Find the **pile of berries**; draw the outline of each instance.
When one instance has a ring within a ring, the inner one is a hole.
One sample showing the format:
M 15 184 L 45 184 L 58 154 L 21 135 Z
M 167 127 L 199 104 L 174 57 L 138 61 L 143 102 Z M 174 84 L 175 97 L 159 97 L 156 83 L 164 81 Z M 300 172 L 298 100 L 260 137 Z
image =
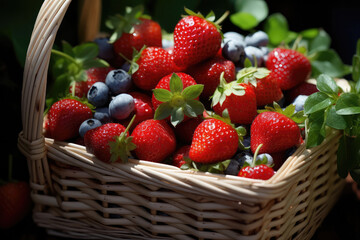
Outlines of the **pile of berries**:
M 99 38 L 95 40 L 99 50 L 97 57 L 110 63 L 108 67 L 92 67 L 86 70 L 87 78 L 83 81 L 76 81 L 70 88 L 70 92 L 79 98 L 70 97 L 59 100 L 52 105 L 45 118 L 45 136 L 62 141 L 71 141 L 85 145 L 87 150 L 104 162 L 125 161 L 131 156 L 142 160 L 172 164 L 183 169 L 193 169 L 267 180 L 271 177 L 289 155 L 303 142 L 302 125 L 305 119 L 302 111 L 302 105 L 306 96 L 316 91 L 316 86 L 307 82 L 311 72 L 310 62 L 304 55 L 294 50 L 280 47 L 272 49 L 268 48 L 268 38 L 265 32 L 259 31 L 245 37 L 235 32 L 226 32 L 223 39 L 219 22 L 212 21 L 214 16 L 204 16 L 186 9 L 188 15 L 181 18 L 175 27 L 173 34 L 173 41 L 163 40 L 160 25 L 154 21 L 131 12 L 120 18 L 111 17 L 107 24 L 115 32 L 108 38 Z M 120 24 L 121 20 L 129 16 L 138 18 L 126 21 L 131 27 Z M 81 102 L 80 98 L 86 98 L 88 103 Z

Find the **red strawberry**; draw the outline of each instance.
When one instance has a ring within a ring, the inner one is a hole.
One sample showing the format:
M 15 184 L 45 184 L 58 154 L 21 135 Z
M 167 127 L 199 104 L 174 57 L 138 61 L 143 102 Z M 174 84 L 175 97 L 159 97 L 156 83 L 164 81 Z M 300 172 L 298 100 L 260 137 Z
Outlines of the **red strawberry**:
M 192 118 L 186 121 L 184 121 L 178 124 L 175 129 L 175 134 L 178 140 L 186 144 L 191 144 L 194 132 L 197 127 L 203 120 L 201 117 L 195 117 L 197 118 Z
M 176 65 L 185 67 L 193 65 L 213 56 L 215 56 L 221 46 L 221 39 L 220 27 L 218 24 L 211 21 L 207 18 L 207 19 L 200 13 L 197 14 L 187 9 L 185 9 L 189 16 L 185 16 L 179 21 L 175 27 L 174 32 L 174 61 Z
M 193 78 L 189 74 L 181 73 L 176 73 L 170 74 L 161 79 L 153 91 L 152 101 L 155 111 L 154 118 L 158 120 L 169 119 L 172 125 L 175 126 L 181 122 L 187 120 L 192 117 L 196 117 L 204 112 L 204 107 L 200 101 L 198 101 L 200 95 L 203 89 L 203 85 L 197 84 Z
M 155 87 L 162 77 L 174 72 L 175 66 L 171 55 L 165 50 L 161 48 L 157 47 L 147 47 L 141 51 L 141 56 L 136 62 L 139 67 L 137 71 L 132 74 L 132 80 L 136 86 L 143 90 L 151 90 Z
M 251 126 L 250 132 L 251 138 L 251 150 L 254 152 L 260 144 L 264 144 L 260 150 L 260 153 L 270 153 L 279 152 L 287 149 L 295 145 L 299 142 L 300 134 L 300 129 L 296 122 L 291 119 L 283 114 L 276 112 L 262 112 L 255 118 Z
M 311 64 L 309 60 L 306 56 L 301 53 L 291 49 L 280 48 L 276 48 L 269 53 L 266 65 L 268 69 L 274 72 L 274 77 L 277 79 L 279 86 L 282 90 L 287 90 L 292 88 L 300 84 L 310 77 L 311 73 Z
M 111 162 L 122 161 L 126 162 L 129 156 L 131 156 L 130 152 L 136 147 L 131 141 L 132 139 L 129 135 L 128 128 L 126 128 L 122 125 L 118 123 L 108 123 L 91 130 L 87 131 L 84 137 L 84 141 L 87 151 L 92 153 L 100 160 L 104 162 Z
M 272 168 L 264 164 L 263 164 L 252 167 L 248 166 L 243 168 L 239 171 L 238 176 L 243 177 L 254 179 L 258 179 L 267 180 L 273 176 L 275 172 L 274 171 Z
M 300 95 L 304 95 L 308 96 L 316 92 L 318 92 L 318 90 L 315 84 L 306 81 L 285 92 L 286 101 L 289 103 L 292 103 L 295 99 L 296 97 Z
M 75 137 L 79 135 L 79 128 L 82 122 L 92 117 L 92 110 L 86 105 L 77 100 L 73 99 L 66 98 L 58 101 L 53 104 L 49 110 L 45 126 L 45 136 L 61 141 L 67 140 Z
M 12 227 L 21 221 L 29 212 L 31 208 L 31 204 L 30 189 L 28 182 L 18 181 L 20 182 L 8 182 L 0 186 L 0 229 L 6 229 Z
M 172 158 L 172 163 L 173 165 L 178 167 L 179 169 L 184 163 L 185 165 L 186 161 L 185 159 L 189 157 L 190 145 L 185 145 L 181 147 L 180 147 L 174 154 Z
M 214 57 L 199 63 L 188 68 L 186 72 L 192 76 L 198 84 L 204 84 L 204 89 L 201 95 L 201 97 L 207 100 L 213 95 L 220 82 L 220 76 L 223 71 L 224 73 L 224 79 L 228 82 L 235 80 L 235 66 L 233 62 L 219 57 Z
M 167 157 L 174 153 L 176 146 L 176 141 L 175 136 L 173 130 L 166 121 L 149 119 L 142 122 L 136 126 L 131 135 L 133 138 L 133 142 L 136 146 L 135 153 L 138 159 L 143 160 L 154 162 L 161 162 Z
M 256 96 L 253 87 L 247 84 L 234 81 L 230 83 L 226 83 L 222 76 L 219 86 L 215 92 L 212 99 L 212 107 L 215 112 L 219 115 L 223 115 L 224 110 L 226 109 L 230 118 L 232 123 L 243 124 L 250 124 L 253 120 L 257 114 L 257 109 Z
M 189 154 L 190 159 L 195 162 L 208 164 L 223 161 L 232 157 L 236 152 L 238 148 L 239 142 L 239 138 L 238 134 L 232 125 L 221 120 L 213 118 L 206 119 L 201 123 L 199 124 L 194 133 Z
M 133 8 L 128 8 L 124 16 L 120 16 L 118 15 L 110 17 L 109 21 L 107 22 L 107 26 L 114 30 L 114 34 L 110 37 L 110 41 L 113 42 L 114 50 L 117 54 L 123 55 L 126 59 L 132 59 L 134 49 L 138 51 L 145 45 L 149 47 L 153 46 L 156 47 L 162 47 L 162 34 L 160 25 L 156 22 L 150 19 L 142 18 L 144 10 L 142 6 L 138 6 Z
M 132 130 L 137 125 L 141 122 L 154 117 L 154 111 L 152 106 L 151 97 L 143 93 L 139 92 L 130 92 L 129 94 L 134 98 L 135 106 L 133 112 L 130 117 L 120 122 L 122 124 L 126 126 L 128 125 L 133 115 L 134 116 L 135 114 L 135 118 L 133 123 L 131 126 L 130 130 Z

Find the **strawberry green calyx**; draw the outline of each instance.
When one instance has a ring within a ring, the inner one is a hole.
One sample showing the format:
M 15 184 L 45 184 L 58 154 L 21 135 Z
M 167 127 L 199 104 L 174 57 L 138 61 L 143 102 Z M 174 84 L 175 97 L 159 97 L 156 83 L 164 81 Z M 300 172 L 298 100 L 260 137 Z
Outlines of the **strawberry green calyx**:
M 195 16 L 204 19 L 208 22 L 214 25 L 216 28 L 221 34 L 222 36 L 221 28 L 220 24 L 224 21 L 229 14 L 231 12 L 227 11 L 216 21 L 215 20 L 215 15 L 213 11 L 211 11 L 205 16 L 199 12 L 197 13 L 185 7 L 184 9 L 186 13 L 190 16 Z M 182 17 L 186 17 L 186 15 L 182 15 Z
M 115 162 L 120 158 L 123 163 L 127 163 L 129 157 L 132 157 L 131 151 L 135 150 L 136 149 L 136 145 L 132 142 L 133 137 L 131 136 L 127 136 L 127 135 L 132 124 L 136 116 L 137 115 L 134 115 L 129 123 L 126 128 L 124 132 L 122 132 L 119 136 L 115 136 L 114 139 L 116 141 L 109 141 L 111 157 L 109 162 Z
M 251 67 L 247 67 L 242 69 L 237 73 L 236 80 L 237 83 L 244 83 L 253 85 L 255 88 L 257 85 L 257 79 L 261 79 L 267 77 L 270 73 L 271 71 L 266 68 Z
M 134 26 L 137 24 L 141 23 L 140 18 L 150 18 L 142 13 L 144 13 L 144 8 L 141 4 L 133 8 L 131 7 L 126 7 L 124 16 L 117 14 L 108 18 L 108 19 L 105 23 L 108 28 L 114 31 L 109 40 L 110 43 L 114 43 L 116 40 L 120 38 L 123 33 L 130 33 L 130 34 L 134 32 Z
M 141 57 L 141 55 L 143 51 L 147 46 L 145 44 L 138 52 L 134 47 L 133 49 L 133 53 L 132 58 L 131 60 L 127 58 L 121 53 L 119 53 L 122 58 L 126 60 L 125 61 L 129 63 L 130 65 L 128 73 L 131 75 L 135 73 L 139 68 L 139 66 L 137 62 Z
M 192 85 L 187 87 L 183 90 L 183 84 L 181 78 L 175 73 L 173 73 L 169 82 L 170 90 L 163 89 L 159 88 L 153 90 L 154 95 L 157 100 L 162 102 L 156 110 L 154 115 L 154 119 L 159 120 L 164 119 L 170 116 L 171 125 L 175 126 L 184 120 L 184 116 L 191 117 L 196 117 L 204 112 L 204 107 L 200 101 L 196 100 L 200 95 L 203 90 L 204 85 L 200 84 Z
M 274 102 L 273 103 L 273 107 L 269 106 L 266 106 L 265 109 L 259 110 L 258 109 L 258 113 L 267 112 L 271 111 L 272 112 L 277 112 L 284 115 L 289 118 L 291 119 L 301 128 L 305 126 L 305 121 L 307 118 L 303 111 L 296 112 L 295 109 L 295 105 L 291 104 L 289 105 L 284 109 L 282 109 L 278 103 Z

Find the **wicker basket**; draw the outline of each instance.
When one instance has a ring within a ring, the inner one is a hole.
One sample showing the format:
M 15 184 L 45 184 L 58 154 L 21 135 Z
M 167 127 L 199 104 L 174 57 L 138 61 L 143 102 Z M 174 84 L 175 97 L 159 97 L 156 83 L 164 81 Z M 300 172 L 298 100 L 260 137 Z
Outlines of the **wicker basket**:
M 56 34 L 71 0 L 45 0 L 36 21 L 28 50 L 24 74 L 22 98 L 22 116 L 23 130 L 19 135 L 18 147 L 27 158 L 32 190 L 32 198 L 35 204 L 33 218 L 37 225 L 44 228 L 53 235 L 83 239 L 277 239 L 310 239 L 316 230 L 338 199 L 345 182 L 339 178 L 336 168 L 336 154 L 340 132 L 332 132 L 321 146 L 307 150 L 303 144 L 284 164 L 272 178 L 266 181 L 247 179 L 232 176 L 186 171 L 168 165 L 136 160 L 132 160 L 127 164 L 107 164 L 98 160 L 82 146 L 69 143 L 54 141 L 43 136 L 43 113 L 50 55 Z

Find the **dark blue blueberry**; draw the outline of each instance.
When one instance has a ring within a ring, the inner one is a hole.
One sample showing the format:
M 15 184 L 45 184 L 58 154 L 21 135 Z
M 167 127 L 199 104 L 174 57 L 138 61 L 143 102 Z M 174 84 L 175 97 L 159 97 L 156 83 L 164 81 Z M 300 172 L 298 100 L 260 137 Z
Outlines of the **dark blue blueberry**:
M 282 109 L 285 105 L 285 97 L 283 97 L 278 101 L 277 102 Z
M 93 129 L 102 125 L 102 123 L 98 120 L 93 118 L 91 119 L 86 120 L 80 125 L 79 130 L 79 135 L 82 137 L 84 137 L 85 133 L 89 130 Z
M 90 88 L 87 94 L 88 101 L 93 105 L 96 107 L 100 107 L 104 106 L 108 103 L 109 97 L 109 89 L 107 85 L 105 83 L 101 82 L 95 82 Z
M 243 151 L 235 155 L 235 159 L 240 163 L 241 167 L 243 166 L 245 162 L 249 163 L 250 164 L 252 162 L 253 158 L 252 154 L 250 152 L 246 151 Z
M 264 154 L 259 154 L 256 159 L 258 162 L 258 160 L 263 161 L 266 157 L 267 162 L 266 165 L 270 166 L 274 164 L 274 163 L 273 159 L 271 155 L 267 153 L 262 153 Z
M 119 120 L 126 119 L 131 113 L 134 110 L 135 106 L 134 99 L 131 95 L 124 93 L 118 95 L 112 99 L 109 105 L 109 111 L 111 118 Z
M 107 61 L 111 61 L 114 57 L 115 55 L 113 47 L 113 44 L 109 43 L 109 39 L 107 38 L 97 38 L 93 41 L 98 45 L 99 50 L 98 57 Z
M 247 35 L 244 40 L 247 46 L 252 46 L 256 47 L 267 46 L 269 41 L 269 37 L 268 36 L 265 32 L 261 31 L 258 31 L 252 34 Z
M 242 142 L 245 148 L 246 147 L 250 147 L 250 143 L 251 139 L 250 136 L 247 136 L 246 138 L 245 136 Z
M 100 121 L 104 124 L 105 123 L 111 122 L 111 118 L 109 112 L 109 108 L 107 107 L 103 107 L 99 108 L 96 108 L 94 114 L 93 113 L 93 118 L 94 118 Z
M 304 110 L 304 104 L 306 100 L 309 97 L 305 95 L 300 95 L 296 97 L 292 104 L 295 105 L 295 111 L 298 112 Z
M 122 69 L 118 69 L 110 71 L 108 74 L 107 74 L 105 82 L 108 87 L 113 95 L 117 95 L 121 93 L 127 92 L 131 86 L 131 77 L 127 72 Z
M 131 65 L 130 63 L 126 62 L 121 66 L 121 70 L 122 69 L 128 73 L 130 69 Z
M 221 46 L 224 47 L 225 44 L 230 40 L 234 40 L 242 42 L 244 42 L 244 36 L 241 34 L 236 32 L 230 31 L 231 32 L 227 32 L 223 34 L 223 38 Z
M 225 58 L 235 63 L 237 63 L 241 61 L 245 55 L 243 54 L 245 54 L 244 50 L 245 46 L 244 42 L 236 40 L 237 39 L 233 39 L 228 41 L 227 41 L 222 49 L 222 54 L 224 57 Z
M 231 159 L 230 163 L 229 164 L 224 173 L 227 175 L 232 175 L 237 176 L 239 171 L 240 171 L 241 167 L 240 162 L 235 159 Z
M 284 158 L 285 160 L 293 154 L 297 149 L 297 147 L 295 146 L 292 147 L 286 150 L 284 156 L 285 154 Z
M 256 58 L 256 63 L 257 67 L 259 67 L 263 66 L 264 60 L 264 55 L 262 51 L 259 48 L 251 46 L 248 46 L 244 48 L 245 54 L 245 58 L 248 58 L 254 67 L 255 65 L 255 60 Z

